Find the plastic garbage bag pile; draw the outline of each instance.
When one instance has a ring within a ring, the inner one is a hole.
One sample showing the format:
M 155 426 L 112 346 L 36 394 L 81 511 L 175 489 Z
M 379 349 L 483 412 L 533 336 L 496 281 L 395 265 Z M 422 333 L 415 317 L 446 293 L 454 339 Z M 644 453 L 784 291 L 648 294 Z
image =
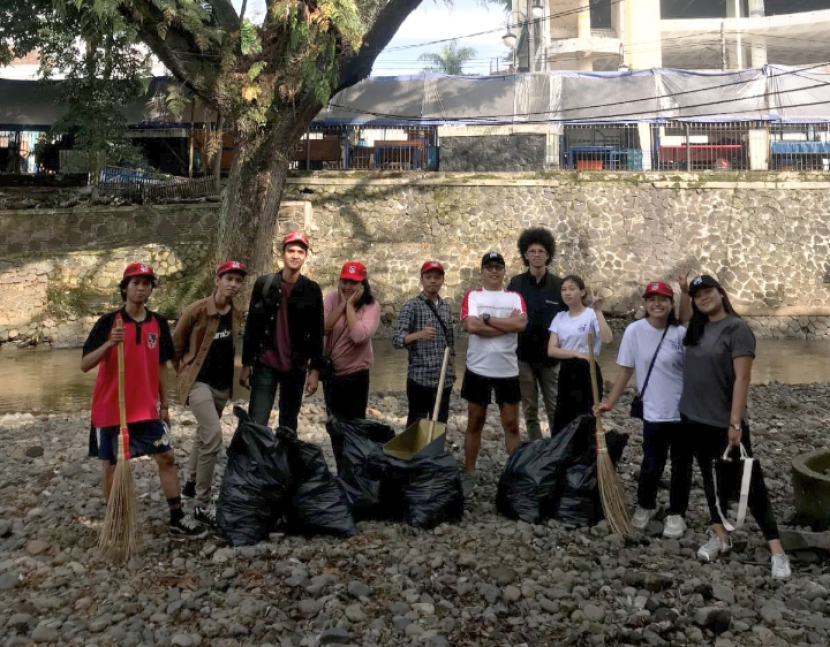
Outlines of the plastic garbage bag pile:
M 550 517 L 574 525 L 593 525 L 603 518 L 597 475 L 595 439 L 595 418 L 585 415 L 578 418 L 553 437 L 533 442 L 522 443 L 510 456 L 498 484 L 496 504 L 498 511 L 505 516 L 534 524 L 538 524 Z M 606 437 L 609 453 L 615 465 L 621 457 L 629 436 L 608 430 Z
M 337 456 L 338 476 L 332 475 L 318 446 L 299 440 L 293 430 L 281 428 L 274 430 L 254 423 L 243 409 L 236 407 L 233 412 L 239 419 L 239 425 L 228 448 L 228 461 L 220 491 L 217 512 L 218 530 L 232 546 L 254 545 L 276 530 L 307 534 L 323 533 L 347 536 L 355 534 L 355 519 L 377 519 L 404 520 L 415 527 L 432 528 L 444 522 L 459 521 L 463 513 L 463 498 L 459 471 L 454 458 L 446 450 L 432 456 L 417 456 L 408 462 L 384 455 L 383 444 L 395 436 L 390 427 L 372 420 L 329 421 L 328 431 L 343 446 Z

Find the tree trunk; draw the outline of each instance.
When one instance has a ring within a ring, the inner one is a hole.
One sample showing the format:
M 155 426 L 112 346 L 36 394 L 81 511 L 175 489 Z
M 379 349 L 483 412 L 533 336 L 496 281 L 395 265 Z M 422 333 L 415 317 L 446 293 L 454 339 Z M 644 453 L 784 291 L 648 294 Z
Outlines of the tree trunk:
M 213 265 L 228 259 L 241 260 L 252 274 L 256 276 L 274 271 L 273 243 L 278 221 L 278 211 L 292 153 L 297 142 L 321 107 L 319 102 L 306 100 L 283 108 L 271 122 L 252 135 L 234 132 L 234 156 L 222 203 L 215 247 L 212 255 Z

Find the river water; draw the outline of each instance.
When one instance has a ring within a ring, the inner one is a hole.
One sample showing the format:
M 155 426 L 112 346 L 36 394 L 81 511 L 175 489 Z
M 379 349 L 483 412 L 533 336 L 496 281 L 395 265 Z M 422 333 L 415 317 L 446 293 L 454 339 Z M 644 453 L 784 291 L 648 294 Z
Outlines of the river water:
M 80 349 L 68 350 L 19 350 L 6 345 L 0 352 L 0 414 L 21 411 L 76 411 L 88 408 L 96 371 L 84 375 L 80 370 Z M 759 340 L 756 359 L 753 370 L 753 382 L 777 381 L 794 384 L 799 383 L 830 382 L 830 343 L 818 341 L 782 340 Z M 371 388 L 373 392 L 401 391 L 405 388 L 406 374 L 406 352 L 395 350 L 388 339 L 379 339 L 374 342 L 375 364 L 371 371 Z M 605 349 L 599 359 L 606 381 L 616 378 L 616 345 Z M 462 374 L 466 339 L 458 339 L 457 374 Z M 234 398 L 247 398 L 247 392 L 237 386 Z M 456 383 L 456 389 L 460 388 L 460 378 Z

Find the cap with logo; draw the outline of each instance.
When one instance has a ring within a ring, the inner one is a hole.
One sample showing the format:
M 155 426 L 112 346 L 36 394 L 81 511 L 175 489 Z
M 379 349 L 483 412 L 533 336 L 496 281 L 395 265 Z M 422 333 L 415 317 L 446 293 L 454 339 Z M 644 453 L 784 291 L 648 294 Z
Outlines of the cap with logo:
M 716 279 L 710 275 L 701 275 L 694 278 L 691 282 L 689 288 L 689 295 L 694 297 L 697 292 L 703 289 L 710 288 L 715 288 L 722 289 L 722 287 Z
M 427 272 L 434 271 L 439 272 L 444 275 L 445 271 L 443 266 L 440 262 L 436 261 L 427 261 L 422 264 L 420 271 L 421 276 L 422 275 Z
M 340 274 L 338 278 L 360 282 L 367 277 L 367 268 L 362 264 L 358 262 L 348 262 L 343 265 Z
M 506 266 L 505 261 L 500 253 L 492 251 L 485 254 L 482 259 L 481 264 L 482 268 L 489 264 L 498 264 L 502 266 Z
M 309 242 L 307 238 L 302 231 L 296 231 L 290 233 L 283 238 L 282 245 L 283 251 L 287 245 L 294 243 L 303 245 L 307 250 L 309 247 Z
M 653 295 L 660 295 L 665 296 L 671 299 L 674 295 L 673 290 L 666 282 L 656 281 L 648 284 L 643 294 L 643 299 Z
M 131 263 L 125 268 L 122 279 L 126 279 L 134 277 L 141 277 L 141 276 L 150 278 L 154 285 L 157 279 L 152 267 L 150 265 L 142 263 Z
M 233 260 L 227 260 L 219 265 L 216 274 L 219 277 L 230 272 L 236 272 L 242 274 L 243 276 L 247 275 L 247 271 L 241 262 Z

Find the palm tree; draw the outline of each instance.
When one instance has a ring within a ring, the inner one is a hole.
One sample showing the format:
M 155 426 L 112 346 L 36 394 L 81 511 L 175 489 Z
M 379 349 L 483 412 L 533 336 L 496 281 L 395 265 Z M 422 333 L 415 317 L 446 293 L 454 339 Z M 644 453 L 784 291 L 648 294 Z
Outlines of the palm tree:
M 475 58 L 476 54 L 476 49 L 469 47 L 458 47 L 457 41 L 453 40 L 449 44 L 444 45 L 440 53 L 425 53 L 419 56 L 418 60 L 432 63 L 430 67 L 424 69 L 424 72 L 428 72 L 439 73 L 449 75 L 465 75 L 463 67 L 466 62 Z

